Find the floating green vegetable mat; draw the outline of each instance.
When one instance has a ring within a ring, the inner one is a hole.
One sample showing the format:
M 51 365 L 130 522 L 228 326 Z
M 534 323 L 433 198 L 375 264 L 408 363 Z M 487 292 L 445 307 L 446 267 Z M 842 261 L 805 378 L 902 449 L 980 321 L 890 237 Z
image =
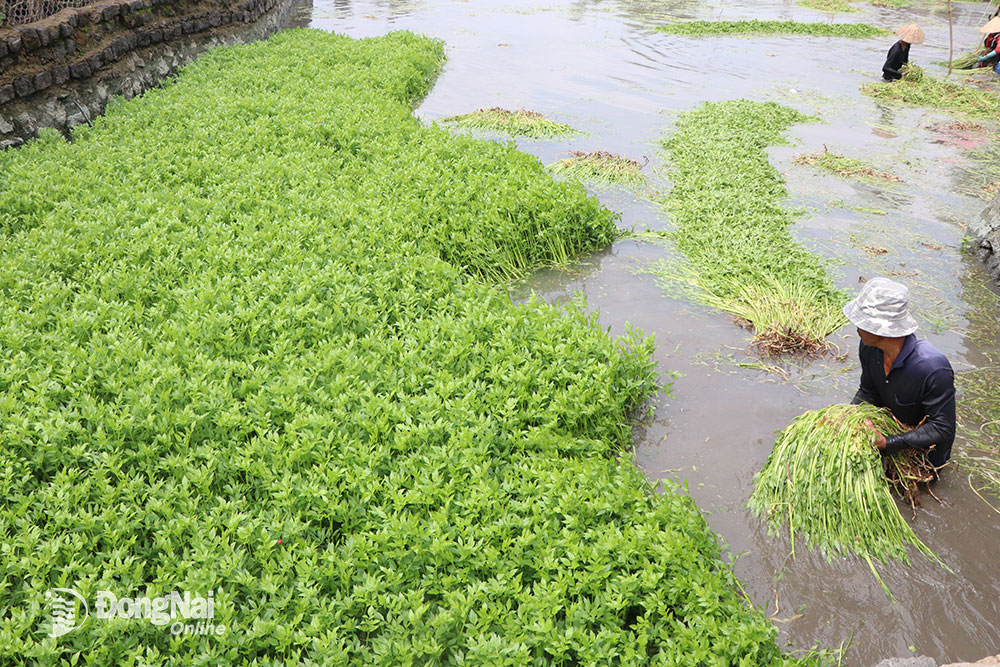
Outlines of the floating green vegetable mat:
M 803 23 L 792 21 L 766 20 L 745 20 L 743 21 L 685 21 L 659 26 L 658 31 L 677 35 L 692 36 L 715 35 L 776 35 L 780 34 L 860 38 L 891 35 L 892 33 L 886 29 L 859 23 Z
M 797 352 L 823 354 L 831 348 L 825 337 L 846 322 L 840 308 L 848 298 L 833 287 L 821 259 L 801 248 L 788 231 L 795 215 L 781 203 L 787 194 L 782 176 L 769 163 L 765 147 L 784 142 L 782 132 L 791 125 L 813 120 L 797 111 L 774 103 L 735 100 L 705 105 L 680 117 L 675 132 L 664 141 L 673 188 L 662 201 L 676 229 L 668 235 L 689 261 L 682 263 L 659 261 L 648 269 L 667 287 L 688 287 L 696 299 L 730 314 L 754 332 L 754 345 L 769 353 Z

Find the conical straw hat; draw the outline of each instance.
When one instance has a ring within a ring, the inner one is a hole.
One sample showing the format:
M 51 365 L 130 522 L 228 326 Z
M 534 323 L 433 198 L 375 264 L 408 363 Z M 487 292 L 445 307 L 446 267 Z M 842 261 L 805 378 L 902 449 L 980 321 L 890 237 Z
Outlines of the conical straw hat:
M 916 24 L 909 24 L 898 29 L 895 34 L 903 41 L 912 44 L 919 44 L 925 41 L 925 35 L 921 28 Z
M 980 33 L 989 33 L 1000 32 L 1000 16 L 998 16 L 993 18 L 986 24 L 980 28 Z

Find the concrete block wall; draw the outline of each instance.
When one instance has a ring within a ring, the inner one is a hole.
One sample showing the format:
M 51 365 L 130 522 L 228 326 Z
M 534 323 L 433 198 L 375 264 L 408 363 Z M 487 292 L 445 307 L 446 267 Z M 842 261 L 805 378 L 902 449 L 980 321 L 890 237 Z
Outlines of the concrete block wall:
M 104 0 L 78 8 L 67 8 L 50 17 L 31 24 L 0 29 L 0 149 L 16 146 L 36 135 L 41 127 L 52 127 L 64 131 L 101 113 L 109 98 L 119 94 L 129 98 L 154 85 L 210 47 L 262 39 L 281 26 L 297 0 Z

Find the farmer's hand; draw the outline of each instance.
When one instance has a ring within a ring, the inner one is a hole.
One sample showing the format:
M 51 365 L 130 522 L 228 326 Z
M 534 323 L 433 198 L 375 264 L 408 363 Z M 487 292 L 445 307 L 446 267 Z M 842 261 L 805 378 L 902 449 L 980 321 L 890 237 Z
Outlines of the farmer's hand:
M 865 424 L 873 433 L 872 442 L 881 450 L 885 449 L 886 445 L 886 439 L 875 427 L 871 420 L 865 420 Z

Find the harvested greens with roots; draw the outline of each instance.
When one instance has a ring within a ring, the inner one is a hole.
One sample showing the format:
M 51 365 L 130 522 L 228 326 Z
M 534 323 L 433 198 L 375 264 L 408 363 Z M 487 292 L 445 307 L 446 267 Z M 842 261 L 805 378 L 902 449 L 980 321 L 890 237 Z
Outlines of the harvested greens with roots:
M 861 85 L 862 92 L 882 102 L 921 106 L 964 115 L 994 118 L 1000 101 L 1000 94 L 994 89 L 946 81 L 925 74 L 919 66 L 908 64 L 901 71 L 903 78 L 897 81 L 886 83 L 869 82 Z
M 883 458 L 872 442 L 873 435 L 865 422 L 869 419 L 882 434 L 897 434 L 905 431 L 887 410 L 866 404 L 856 405 L 837 405 L 807 412 L 795 419 L 780 433 L 765 467 L 755 478 L 755 489 L 747 505 L 756 515 L 765 517 L 770 527 L 777 531 L 788 525 L 793 555 L 795 548 L 795 533 L 802 532 L 810 548 L 818 547 L 828 559 L 854 552 L 865 558 L 885 589 L 872 561 L 873 557 L 885 563 L 893 559 L 909 564 L 907 545 L 941 564 L 940 560 L 916 535 L 899 510 L 892 496 L 886 470 L 892 479 L 900 479 L 905 487 L 916 486 L 915 476 L 926 482 L 933 478 L 933 468 L 925 461 L 914 464 L 916 451 L 906 451 Z
M 591 180 L 613 185 L 640 186 L 645 182 L 645 178 L 640 172 L 645 165 L 637 161 L 604 151 L 585 152 L 579 151 L 570 151 L 572 157 L 560 160 L 549 166 L 549 170 L 553 173 L 572 178 Z
M 845 177 L 855 177 L 868 181 L 901 182 L 900 178 L 890 173 L 880 171 L 855 158 L 849 157 L 830 152 L 824 145 L 824 151 L 797 156 L 793 161 L 797 165 L 811 165 L 832 173 Z
M 984 50 L 979 50 L 965 53 L 955 57 L 951 62 L 952 69 L 962 69 L 964 70 L 976 68 L 979 62 L 978 59 L 979 55 L 983 54 Z M 948 67 L 950 63 L 946 60 L 942 61 L 935 61 L 934 64 L 944 67 Z
M 552 121 L 540 113 L 524 109 L 513 111 L 497 107 L 480 109 L 475 112 L 443 118 L 442 122 L 453 123 L 459 127 L 482 131 L 503 133 L 513 136 L 541 139 L 559 137 L 576 134 L 579 132 L 568 125 Z
M 787 230 L 793 221 L 793 213 L 781 205 L 786 193 L 782 177 L 767 160 L 766 146 L 783 142 L 782 132 L 790 125 L 813 120 L 795 110 L 772 103 L 738 100 L 707 104 L 680 117 L 676 132 L 664 141 L 673 189 L 662 201 L 677 229 L 667 234 L 689 261 L 685 263 L 658 261 L 647 269 L 666 289 L 677 289 L 736 318 L 738 323 L 754 331 L 753 345 L 765 353 L 799 352 L 820 355 L 834 348 L 825 337 L 846 323 L 840 307 L 848 298 L 833 287 L 821 260 L 798 245 Z

